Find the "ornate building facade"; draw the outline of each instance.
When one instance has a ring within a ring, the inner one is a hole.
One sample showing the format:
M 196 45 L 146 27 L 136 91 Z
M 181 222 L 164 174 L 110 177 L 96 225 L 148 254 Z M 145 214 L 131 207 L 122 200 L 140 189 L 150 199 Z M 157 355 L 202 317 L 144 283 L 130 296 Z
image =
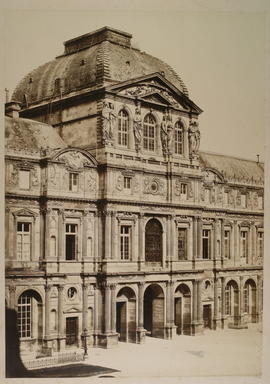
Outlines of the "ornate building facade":
M 25 360 L 47 355 L 51 356 L 87 346 L 109 347 L 121 341 L 142 343 L 147 335 L 169 339 L 203 332 L 204 328 L 247 327 L 249 323 L 261 321 L 262 304 L 263 232 L 263 163 L 199 151 L 200 142 L 199 117 L 202 111 L 189 97 L 188 90 L 180 77 L 164 62 L 132 47 L 130 34 L 107 27 L 65 42 L 65 54 L 27 74 L 15 90 L 11 100 L 6 106 L 6 306 L 16 312 L 21 355 Z

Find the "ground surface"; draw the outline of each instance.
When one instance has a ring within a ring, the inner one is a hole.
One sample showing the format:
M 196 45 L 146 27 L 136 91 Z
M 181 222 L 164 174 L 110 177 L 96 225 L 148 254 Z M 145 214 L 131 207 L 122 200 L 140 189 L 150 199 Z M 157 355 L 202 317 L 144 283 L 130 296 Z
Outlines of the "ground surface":
M 80 363 L 32 371 L 28 371 L 24 377 L 66 377 L 83 376 L 132 378 L 141 377 L 167 377 L 232 375 L 233 376 L 255 376 L 260 374 L 262 335 L 255 323 L 249 329 L 235 330 L 231 329 L 216 331 L 207 330 L 204 335 L 192 336 L 178 336 L 173 340 L 165 340 L 147 337 L 145 344 L 138 344 L 120 343 L 114 348 L 108 350 L 96 348 L 90 349 L 88 359 Z

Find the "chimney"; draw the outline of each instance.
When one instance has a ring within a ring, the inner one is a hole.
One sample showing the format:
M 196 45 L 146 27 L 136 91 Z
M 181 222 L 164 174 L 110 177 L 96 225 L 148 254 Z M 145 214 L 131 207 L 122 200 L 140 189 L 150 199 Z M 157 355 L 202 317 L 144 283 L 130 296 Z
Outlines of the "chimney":
M 260 159 L 260 155 L 259 154 L 255 155 L 257 156 L 257 162 L 259 165 Z
M 12 101 L 5 103 L 5 115 L 14 118 L 19 118 L 19 112 L 21 109 L 20 102 Z

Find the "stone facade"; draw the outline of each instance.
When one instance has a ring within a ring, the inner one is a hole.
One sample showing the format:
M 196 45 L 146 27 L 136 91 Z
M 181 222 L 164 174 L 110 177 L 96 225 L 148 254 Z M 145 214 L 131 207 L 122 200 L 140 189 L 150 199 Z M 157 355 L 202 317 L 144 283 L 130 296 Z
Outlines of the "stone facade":
M 262 308 L 263 228 L 263 164 L 199 151 L 200 141 L 199 116 L 202 111 L 190 98 L 183 82 L 168 65 L 159 60 L 130 47 L 130 35 L 110 28 L 106 28 L 65 43 L 66 53 L 42 67 L 42 71 L 57 67 L 52 88 L 48 87 L 38 69 L 22 80 L 12 96 L 16 102 L 7 103 L 6 132 L 6 302 L 8 309 L 16 311 L 21 354 L 26 359 L 55 354 L 78 348 L 99 346 L 108 347 L 117 344 L 118 340 L 142 343 L 146 334 L 167 339 L 183 334 L 194 335 L 203 332 L 204 328 L 247 327 L 248 323 L 261 321 Z M 85 82 L 76 84 L 75 74 Z

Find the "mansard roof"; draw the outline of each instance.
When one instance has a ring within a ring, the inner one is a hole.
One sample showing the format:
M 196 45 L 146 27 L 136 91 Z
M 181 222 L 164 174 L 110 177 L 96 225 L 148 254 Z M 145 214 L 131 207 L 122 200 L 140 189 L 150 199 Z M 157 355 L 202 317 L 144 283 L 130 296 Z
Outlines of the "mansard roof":
M 213 153 L 209 152 L 200 152 L 200 161 L 202 166 L 207 169 L 211 169 L 216 170 L 224 176 L 225 180 L 240 182 L 245 181 L 256 182 L 263 185 L 264 175 L 264 164 L 260 162 L 244 159 L 226 155 Z
M 62 149 L 67 147 L 66 143 L 64 142 L 53 127 L 47 124 L 32 120 L 23 118 L 14 118 L 6 116 L 5 119 L 5 144 L 7 153 L 10 150 L 32 152 L 44 150 L 48 149 L 53 150 L 58 149 Z
M 49 99 L 52 100 L 60 95 L 64 96 L 71 93 L 75 94 L 103 87 L 108 84 L 114 84 L 153 73 L 159 72 L 171 83 L 184 94 L 188 97 L 188 91 L 182 80 L 170 66 L 161 60 L 135 48 L 130 45 L 132 35 L 107 27 L 65 42 L 65 50 L 64 54 L 30 72 L 18 85 L 13 94 L 12 99 L 21 102 L 24 107 Z

